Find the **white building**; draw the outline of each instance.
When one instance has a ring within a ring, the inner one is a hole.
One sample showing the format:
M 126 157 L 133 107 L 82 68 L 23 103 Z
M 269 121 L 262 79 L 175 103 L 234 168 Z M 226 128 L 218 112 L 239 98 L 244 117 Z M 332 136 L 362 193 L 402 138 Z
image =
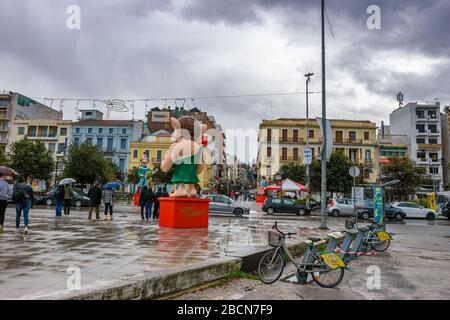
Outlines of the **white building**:
M 432 104 L 420 104 L 416 103 L 409 103 L 393 111 L 390 115 L 390 131 L 391 135 L 406 135 L 408 140 L 409 147 L 409 155 L 418 165 L 426 168 L 427 175 L 433 184 L 422 186 L 428 189 L 439 191 L 443 188 L 442 144 L 441 133 L 440 106 L 439 102 Z

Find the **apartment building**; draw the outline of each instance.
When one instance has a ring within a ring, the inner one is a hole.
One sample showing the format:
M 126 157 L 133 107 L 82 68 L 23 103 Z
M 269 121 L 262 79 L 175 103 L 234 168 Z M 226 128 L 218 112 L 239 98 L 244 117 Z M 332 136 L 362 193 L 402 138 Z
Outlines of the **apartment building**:
M 42 123 L 42 127 L 51 127 L 58 126 L 58 121 L 61 121 L 63 117 L 62 113 L 38 102 L 19 93 L 14 92 L 0 93 L 0 148 L 7 150 L 10 145 L 19 138 L 23 138 L 28 131 L 24 131 L 23 134 L 19 134 L 19 130 L 18 128 L 28 127 L 28 125 L 32 126 L 30 121 L 34 121 L 37 125 L 41 119 L 51 121 L 46 124 Z M 24 129 L 20 129 L 21 133 Z
M 80 110 L 81 114 L 81 120 L 76 122 L 72 123 L 72 143 L 77 144 L 86 142 L 98 146 L 105 154 L 105 156 L 109 158 L 118 165 L 121 171 L 125 173 L 129 165 L 130 155 L 130 144 L 135 141 L 139 141 L 142 137 L 144 128 L 144 121 L 120 120 L 103 120 L 103 113 L 97 110 Z
M 392 135 L 390 132 L 390 125 L 384 125 L 382 120 L 381 126 L 378 132 L 377 138 L 378 148 L 379 148 L 378 155 L 378 162 L 380 166 L 386 164 L 390 163 L 392 157 L 407 157 L 409 153 L 409 148 L 408 139 L 406 135 Z
M 443 113 L 441 113 L 441 131 L 443 158 L 443 185 L 445 189 L 450 189 L 450 106 L 446 106 Z
M 440 106 L 439 102 L 432 104 L 420 104 L 416 102 L 414 103 L 409 103 L 395 110 L 389 115 L 390 121 L 390 133 L 393 135 L 403 135 L 407 136 L 408 144 L 410 147 L 408 151 L 411 158 L 415 161 L 417 165 L 425 168 L 427 173 L 428 180 L 431 180 L 430 184 L 424 185 L 421 187 L 440 192 L 443 188 L 443 168 L 442 164 L 443 156 L 442 147 Z
M 320 128 L 316 120 L 310 119 L 308 122 L 308 133 L 306 130 L 306 119 L 294 119 L 283 118 L 275 120 L 263 120 L 259 127 L 258 142 L 258 156 L 257 161 L 258 179 L 273 179 L 275 175 L 283 164 L 288 163 L 303 163 L 303 153 L 306 147 L 306 137 L 309 136 L 309 147 L 311 150 L 313 159 L 320 155 L 322 140 Z M 342 152 L 354 163 L 359 165 L 363 168 L 362 173 L 364 181 L 368 183 L 372 183 L 376 182 L 378 175 L 378 165 L 376 161 L 378 155 L 376 131 L 376 124 L 369 121 L 346 120 L 330 119 L 333 139 L 333 150 Z

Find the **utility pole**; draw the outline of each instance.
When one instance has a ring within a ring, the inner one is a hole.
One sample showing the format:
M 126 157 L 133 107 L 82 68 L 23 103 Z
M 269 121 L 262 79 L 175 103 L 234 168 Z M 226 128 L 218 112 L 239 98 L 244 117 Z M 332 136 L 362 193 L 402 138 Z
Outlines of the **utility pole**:
M 314 75 L 314 73 L 308 73 L 304 75 L 307 78 L 306 83 L 306 149 L 309 153 L 309 87 L 310 77 Z M 308 192 L 307 205 L 309 204 L 310 186 L 310 166 L 309 161 L 306 165 L 307 184 Z
M 327 163 L 326 154 L 327 146 L 326 127 L 326 101 L 325 62 L 325 34 L 324 29 L 325 25 L 325 0 L 321 0 L 321 29 L 322 51 L 322 117 L 323 139 L 323 143 L 321 161 L 321 223 L 319 228 L 324 230 L 328 229 L 326 221 L 327 217 L 326 208 L 327 208 L 326 197 L 327 190 L 326 183 L 327 171 L 326 167 Z

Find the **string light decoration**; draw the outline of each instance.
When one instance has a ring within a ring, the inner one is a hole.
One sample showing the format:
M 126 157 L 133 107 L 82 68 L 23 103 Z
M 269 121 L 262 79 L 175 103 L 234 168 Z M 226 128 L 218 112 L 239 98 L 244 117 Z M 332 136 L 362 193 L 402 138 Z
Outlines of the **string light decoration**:
M 123 100 L 115 99 L 113 100 L 104 100 L 103 103 L 105 104 L 106 108 L 112 111 L 117 112 L 127 112 L 131 109 L 130 108 L 126 106 L 126 102 Z

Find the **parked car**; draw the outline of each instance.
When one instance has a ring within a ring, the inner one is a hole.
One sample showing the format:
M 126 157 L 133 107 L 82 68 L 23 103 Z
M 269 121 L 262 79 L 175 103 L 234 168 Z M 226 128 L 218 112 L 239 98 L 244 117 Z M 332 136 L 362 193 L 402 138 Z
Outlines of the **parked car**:
M 450 201 L 447 201 L 444 205 L 441 212 L 443 213 L 441 214 L 449 219 L 450 219 Z
M 312 211 L 303 204 L 297 204 L 292 200 L 290 199 L 274 197 L 275 198 L 268 198 L 264 203 L 261 209 L 269 215 L 273 215 L 275 213 L 294 213 L 298 215 L 309 215 Z
M 341 198 L 337 199 L 330 199 L 330 203 L 327 207 L 327 211 L 330 216 L 338 217 L 341 216 L 350 216 L 354 215 L 354 208 L 353 203 L 351 199 L 344 198 Z
M 406 218 L 425 218 L 428 220 L 432 220 L 438 217 L 438 213 L 434 210 L 428 208 L 424 208 L 424 207 L 412 202 L 394 202 L 390 204 L 395 208 L 400 208 L 406 216 Z
M 56 189 L 52 189 L 52 190 L 45 194 L 39 199 L 37 200 L 37 204 L 42 204 L 50 206 L 54 205 L 56 203 L 55 198 Z M 74 192 L 72 199 L 72 205 L 77 206 L 75 207 L 88 206 L 90 205 L 90 200 L 88 197 L 84 196 L 79 193 L 75 191 Z
M 402 221 L 406 216 L 406 215 L 401 208 L 395 207 L 390 204 L 386 204 L 385 207 L 385 218 L 392 220 Z M 374 209 L 373 207 L 369 207 L 367 208 L 358 208 L 358 217 L 364 220 L 369 220 L 369 219 L 374 217 Z
M 244 203 L 239 202 L 232 199 L 226 196 L 220 195 L 205 195 L 201 197 L 211 200 L 210 201 L 209 208 L 210 213 L 233 214 L 236 216 L 242 216 L 245 214 L 249 214 L 250 210 L 250 206 Z

